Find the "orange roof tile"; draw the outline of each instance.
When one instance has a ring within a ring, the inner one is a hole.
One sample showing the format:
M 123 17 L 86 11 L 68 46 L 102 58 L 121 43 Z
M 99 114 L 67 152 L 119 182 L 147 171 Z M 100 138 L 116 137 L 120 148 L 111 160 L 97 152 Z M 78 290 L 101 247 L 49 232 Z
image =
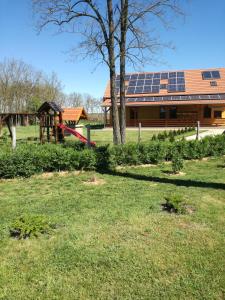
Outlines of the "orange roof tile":
M 63 108 L 64 111 L 62 115 L 63 121 L 76 121 L 76 122 L 80 120 L 81 119 L 86 119 L 88 118 L 87 114 L 84 109 L 83 107 L 79 107 L 75 108 Z

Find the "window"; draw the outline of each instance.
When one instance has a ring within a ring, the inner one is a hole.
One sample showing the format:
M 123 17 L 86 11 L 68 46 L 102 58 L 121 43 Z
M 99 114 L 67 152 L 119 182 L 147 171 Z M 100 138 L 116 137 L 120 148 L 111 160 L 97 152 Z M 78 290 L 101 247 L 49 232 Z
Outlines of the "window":
M 136 109 L 135 108 L 131 108 L 130 111 L 130 119 L 133 120 L 137 119 L 138 118 L 138 114 Z
M 221 119 L 222 117 L 222 111 L 214 111 L 214 118 L 216 118 Z
M 176 119 L 177 117 L 177 108 L 175 107 L 171 107 L 169 113 L 170 120 L 171 119 Z
M 161 105 L 160 110 L 160 119 L 165 119 L 166 117 L 166 112 L 165 107 L 162 107 Z
M 204 108 L 204 118 L 211 118 L 211 108 L 207 106 L 205 107 Z
M 202 78 L 203 80 L 212 79 L 220 79 L 220 72 L 218 71 L 206 71 L 202 72 Z
M 210 85 L 214 87 L 215 86 L 217 86 L 217 82 L 215 81 L 210 81 Z

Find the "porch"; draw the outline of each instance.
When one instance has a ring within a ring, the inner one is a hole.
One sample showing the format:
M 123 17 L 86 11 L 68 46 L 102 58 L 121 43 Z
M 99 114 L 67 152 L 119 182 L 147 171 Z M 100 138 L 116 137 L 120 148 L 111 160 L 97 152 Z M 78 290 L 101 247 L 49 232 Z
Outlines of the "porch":
M 202 105 L 179 105 L 175 106 L 171 105 L 165 106 L 130 106 L 126 108 L 126 122 L 127 126 L 134 127 L 138 126 L 139 123 L 141 123 L 142 127 L 175 127 L 196 126 L 198 120 L 202 126 L 225 126 L 225 105 L 216 104 L 212 105 Z M 112 124 L 111 119 L 111 112 L 108 121 L 106 124 L 110 126 Z

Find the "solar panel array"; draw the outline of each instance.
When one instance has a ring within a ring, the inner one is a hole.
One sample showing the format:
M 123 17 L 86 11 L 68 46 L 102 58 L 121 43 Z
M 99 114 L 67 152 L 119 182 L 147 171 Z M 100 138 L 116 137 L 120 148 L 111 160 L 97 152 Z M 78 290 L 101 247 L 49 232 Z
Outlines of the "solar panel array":
M 185 92 L 185 77 L 184 72 L 164 72 L 160 73 L 143 73 L 127 75 L 125 76 L 125 80 L 128 81 L 128 85 L 126 88 L 126 95 L 139 94 L 152 94 L 150 93 L 156 94 L 160 92 L 160 89 L 165 89 L 169 92 Z M 117 74 L 116 83 L 117 93 L 119 93 L 120 80 L 120 76 Z M 166 79 L 167 83 L 164 83 Z
M 197 100 L 225 100 L 225 94 L 215 94 L 211 95 L 197 94 L 195 95 L 189 95 L 165 96 L 155 96 L 149 97 L 127 98 L 127 102 L 149 102 L 168 101 L 178 101 Z
M 220 72 L 218 71 L 206 71 L 202 72 L 202 77 L 204 80 L 211 79 L 220 79 Z

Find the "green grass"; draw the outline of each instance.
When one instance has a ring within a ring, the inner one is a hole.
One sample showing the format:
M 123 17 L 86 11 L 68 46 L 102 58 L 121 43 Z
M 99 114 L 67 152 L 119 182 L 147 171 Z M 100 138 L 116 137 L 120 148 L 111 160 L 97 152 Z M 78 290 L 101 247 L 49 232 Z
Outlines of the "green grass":
M 38 176 L 28 179 L 0 181 L 0 209 L 1 213 L 0 224 L 0 299 L 107 299 L 224 299 L 225 266 L 225 185 L 224 158 L 205 161 L 191 161 L 185 163 L 184 176 L 168 175 L 166 171 L 172 169 L 169 164 L 144 168 L 128 168 L 122 169 L 113 174 L 99 174 L 92 172 L 49 177 Z M 58 225 L 52 235 L 25 240 L 15 240 L 9 237 L 8 227 L 16 216 L 27 213 L 42 214 Z M 186 197 L 188 204 L 194 207 L 194 213 L 187 215 L 168 214 L 160 209 L 165 197 L 172 193 L 177 193 Z M 99 185 L 85 185 L 94 175 L 105 184 Z

